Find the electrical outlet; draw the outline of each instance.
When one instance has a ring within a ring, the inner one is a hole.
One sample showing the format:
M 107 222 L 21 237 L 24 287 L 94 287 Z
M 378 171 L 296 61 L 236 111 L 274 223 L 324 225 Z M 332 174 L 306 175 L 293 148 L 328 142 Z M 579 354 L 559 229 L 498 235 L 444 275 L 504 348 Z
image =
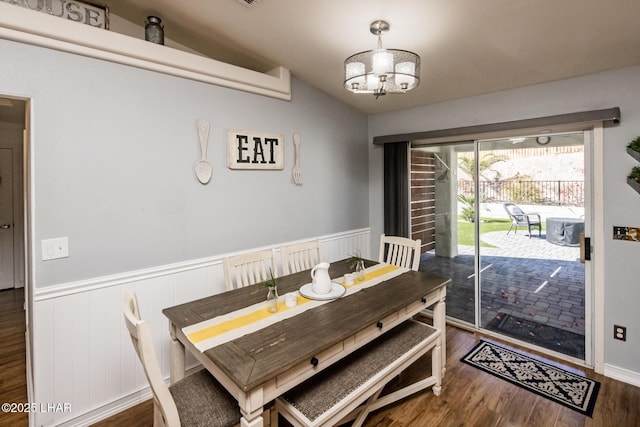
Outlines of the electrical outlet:
M 627 329 L 625 326 L 614 325 L 614 339 L 620 340 L 622 341 L 626 341 Z

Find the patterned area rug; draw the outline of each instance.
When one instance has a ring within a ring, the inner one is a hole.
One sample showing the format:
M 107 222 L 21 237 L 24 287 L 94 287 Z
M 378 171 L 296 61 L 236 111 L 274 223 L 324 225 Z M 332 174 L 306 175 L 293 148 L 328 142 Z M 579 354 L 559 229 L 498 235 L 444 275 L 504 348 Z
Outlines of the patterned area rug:
M 529 357 L 490 342 L 482 341 L 467 354 L 461 361 L 563 405 L 591 417 L 599 389 L 600 383 Z

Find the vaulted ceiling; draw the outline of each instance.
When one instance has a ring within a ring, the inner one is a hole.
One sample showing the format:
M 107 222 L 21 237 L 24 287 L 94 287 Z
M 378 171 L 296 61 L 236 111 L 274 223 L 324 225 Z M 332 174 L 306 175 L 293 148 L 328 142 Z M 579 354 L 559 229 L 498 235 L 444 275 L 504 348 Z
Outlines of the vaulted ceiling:
M 640 1 L 636 0 L 273 0 L 104 0 L 112 13 L 142 26 L 148 14 L 161 17 L 165 26 L 165 36 L 212 58 L 259 71 L 266 71 L 276 66 L 284 66 L 296 77 L 366 113 L 378 113 L 571 77 L 640 63 Z M 376 100 L 373 95 L 353 94 L 343 88 L 345 58 L 354 53 L 375 48 L 377 38 L 369 32 L 369 24 L 376 19 L 388 20 L 392 28 L 383 38 L 383 47 L 411 50 L 419 54 L 422 61 L 421 82 L 418 88 L 404 95 L 387 95 Z

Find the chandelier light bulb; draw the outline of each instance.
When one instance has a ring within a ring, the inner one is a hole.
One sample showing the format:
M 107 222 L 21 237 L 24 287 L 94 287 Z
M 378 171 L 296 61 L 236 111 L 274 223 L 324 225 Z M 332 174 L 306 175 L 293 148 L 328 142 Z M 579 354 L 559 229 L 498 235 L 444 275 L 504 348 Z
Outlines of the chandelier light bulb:
M 367 82 L 366 89 L 370 91 L 374 91 L 377 90 L 380 83 L 380 79 L 377 76 L 373 75 L 368 75 L 367 78 Z
M 415 63 L 409 62 L 401 62 L 396 65 L 395 68 L 396 75 L 395 76 L 396 83 L 400 85 L 403 89 L 407 89 L 415 83 L 415 78 L 413 77 L 415 74 Z
M 373 55 L 372 60 L 372 67 L 374 74 L 379 75 L 385 75 L 390 74 L 393 70 L 393 54 L 389 52 L 384 49 L 377 49 Z
M 360 89 L 364 86 L 365 82 L 365 64 L 361 62 L 352 62 L 347 64 L 346 65 L 346 79 L 354 90 Z

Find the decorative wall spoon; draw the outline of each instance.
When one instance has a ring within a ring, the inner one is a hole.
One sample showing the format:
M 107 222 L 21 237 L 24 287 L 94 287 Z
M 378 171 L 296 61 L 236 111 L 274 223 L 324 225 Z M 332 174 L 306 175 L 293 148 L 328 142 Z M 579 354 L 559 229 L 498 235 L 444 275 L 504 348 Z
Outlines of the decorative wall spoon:
M 209 123 L 205 120 L 197 120 L 197 126 L 201 152 L 201 159 L 196 163 L 195 170 L 197 178 L 202 184 L 206 184 L 210 181 L 212 174 L 212 166 L 207 160 L 206 153 L 207 155 L 207 149 L 209 129 L 210 128 Z

